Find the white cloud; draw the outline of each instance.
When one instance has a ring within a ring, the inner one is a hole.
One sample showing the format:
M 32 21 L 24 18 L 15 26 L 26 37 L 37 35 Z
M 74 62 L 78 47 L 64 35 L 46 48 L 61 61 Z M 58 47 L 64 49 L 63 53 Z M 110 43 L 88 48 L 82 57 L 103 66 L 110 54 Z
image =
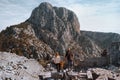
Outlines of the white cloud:
M 79 19 L 81 27 L 81 29 L 86 30 L 98 31 L 107 32 L 113 32 L 120 33 L 120 29 L 119 26 L 120 24 L 118 19 L 120 19 L 120 16 L 119 9 L 118 9 L 120 5 L 120 2 L 112 1 L 114 2 L 111 2 L 103 4 L 96 5 L 95 3 L 95 5 L 87 4 L 81 5 L 78 3 L 70 5 L 68 8 L 74 11 L 77 15 Z
M 38 6 L 41 2 L 50 2 L 53 6 L 64 7 L 65 7 L 71 10 L 76 13 L 80 22 L 81 28 L 81 29 L 86 30 L 98 31 L 111 32 L 116 32 L 120 33 L 120 29 L 119 26 L 120 24 L 118 19 L 120 19 L 120 8 L 119 10 L 120 5 L 120 1 L 118 0 L 48 0 L 50 1 L 46 0 L 19 0 L 21 1 L 15 0 L 0 0 L 0 22 L 1 22 L 0 26 L 2 26 L 1 29 L 2 29 L 6 26 L 12 25 L 13 24 L 17 24 L 26 20 L 30 15 L 33 9 Z

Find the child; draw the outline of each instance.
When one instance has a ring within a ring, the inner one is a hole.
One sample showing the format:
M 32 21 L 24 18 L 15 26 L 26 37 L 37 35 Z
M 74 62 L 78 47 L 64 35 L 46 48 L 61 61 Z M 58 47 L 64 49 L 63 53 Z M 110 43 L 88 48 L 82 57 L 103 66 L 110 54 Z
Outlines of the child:
M 61 58 L 58 52 L 57 52 L 54 59 L 54 62 L 56 66 L 58 72 L 60 72 L 60 64 Z

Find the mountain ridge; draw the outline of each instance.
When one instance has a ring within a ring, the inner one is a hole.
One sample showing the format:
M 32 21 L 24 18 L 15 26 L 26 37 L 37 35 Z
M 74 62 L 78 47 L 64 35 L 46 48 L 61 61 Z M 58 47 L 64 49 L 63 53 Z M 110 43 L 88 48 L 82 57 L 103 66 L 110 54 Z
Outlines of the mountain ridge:
M 88 57 L 98 57 L 101 55 L 103 48 L 103 47 L 99 45 L 99 40 L 95 40 L 94 36 L 93 38 L 93 33 L 81 31 L 80 28 L 80 24 L 77 17 L 75 13 L 65 8 L 61 7 L 53 7 L 50 3 L 44 2 L 34 9 L 30 17 L 24 22 L 17 25 L 14 25 L 9 27 L 5 30 L 0 33 L 0 51 L 4 51 L 16 53 L 16 54 L 27 57 L 28 58 L 35 58 L 36 60 L 45 59 L 49 59 L 57 52 L 58 52 L 62 55 L 65 55 L 67 49 L 70 48 L 71 48 L 72 52 L 81 60 Z M 110 40 L 109 43 L 110 45 L 112 42 L 112 40 Z M 112 37 L 113 36 L 109 37 L 112 38 Z
M 102 49 L 109 48 L 111 46 L 112 42 L 120 42 L 120 34 L 116 33 L 108 32 L 110 33 L 101 32 L 87 31 L 81 31 L 81 34 L 88 37 L 93 40 L 97 43 L 97 45 L 101 46 Z

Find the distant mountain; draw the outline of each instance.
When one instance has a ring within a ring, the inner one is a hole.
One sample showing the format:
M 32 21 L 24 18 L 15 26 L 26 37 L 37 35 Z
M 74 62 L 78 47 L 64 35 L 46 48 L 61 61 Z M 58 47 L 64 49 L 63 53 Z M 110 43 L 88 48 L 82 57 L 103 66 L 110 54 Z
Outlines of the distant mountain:
M 99 32 L 85 31 L 81 31 L 81 34 L 84 36 L 88 37 L 92 40 L 99 46 L 103 49 L 105 49 L 109 47 L 110 47 L 112 42 L 120 42 L 120 34 L 114 33 L 107 33 Z
M 116 40 L 120 39 L 118 34 L 110 33 L 111 34 L 103 33 L 98 33 L 92 32 L 80 31 L 80 27 L 79 22 L 75 13 L 65 8 L 61 7 L 54 7 L 50 4 L 46 2 L 43 2 L 37 7 L 33 10 L 31 15 L 29 19 L 28 19 L 24 22 L 20 24 L 11 26 L 9 27 L 5 30 L 0 33 L 0 50 L 3 51 L 13 52 L 19 55 L 24 56 L 28 58 L 34 58 L 38 60 L 43 58 L 45 59 L 49 59 L 57 52 L 58 52 L 62 55 L 65 55 L 65 53 L 68 48 L 71 48 L 72 52 L 76 54 L 76 55 L 79 59 L 83 59 L 87 57 L 93 57 L 100 56 L 101 53 L 103 48 L 107 48 L 111 42 Z M 114 36 L 114 40 L 113 38 Z

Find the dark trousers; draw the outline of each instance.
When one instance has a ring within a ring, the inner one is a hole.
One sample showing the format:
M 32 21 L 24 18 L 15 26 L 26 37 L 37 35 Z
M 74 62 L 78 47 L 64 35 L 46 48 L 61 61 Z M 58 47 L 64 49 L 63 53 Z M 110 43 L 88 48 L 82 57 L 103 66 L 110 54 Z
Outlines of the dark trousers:
M 56 64 L 56 68 L 59 73 L 60 71 L 60 63 L 56 63 L 55 66 Z
M 71 69 L 73 68 L 73 61 L 72 60 L 68 60 L 68 68 Z

